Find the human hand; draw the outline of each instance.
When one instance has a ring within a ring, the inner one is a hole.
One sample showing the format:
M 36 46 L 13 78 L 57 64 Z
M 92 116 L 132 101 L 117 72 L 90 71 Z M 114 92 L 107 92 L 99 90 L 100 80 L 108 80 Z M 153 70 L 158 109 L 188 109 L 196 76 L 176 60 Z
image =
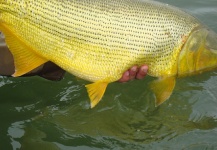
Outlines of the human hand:
M 124 72 L 122 76 L 118 81 L 119 82 L 128 82 L 129 80 L 136 79 L 143 79 L 146 75 L 148 70 L 148 66 L 147 65 L 143 65 L 139 67 L 138 66 L 134 66 L 132 67 L 128 70 Z

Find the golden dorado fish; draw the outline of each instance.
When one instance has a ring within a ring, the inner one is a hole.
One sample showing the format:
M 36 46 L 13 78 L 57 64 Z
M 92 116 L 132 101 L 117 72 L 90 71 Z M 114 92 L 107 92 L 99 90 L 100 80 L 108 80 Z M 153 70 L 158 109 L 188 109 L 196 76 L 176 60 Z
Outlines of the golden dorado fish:
M 212 69 L 217 67 L 217 35 L 212 31 L 201 24 L 197 19 L 175 7 L 153 1 L 145 0 L 0 0 L 0 29 L 5 35 L 7 44 L 14 57 L 15 65 L 15 72 L 13 76 L 20 76 L 48 61 L 52 61 L 70 73 L 80 78 L 93 82 L 95 82 L 86 86 L 91 102 L 91 107 L 94 107 L 102 98 L 108 84 L 121 78 L 122 74 L 132 66 L 146 64 L 149 66 L 149 75 L 160 78 L 151 84 L 156 99 L 156 105 L 159 105 L 169 98 L 174 88 L 176 77 L 180 77 L 193 74 Z

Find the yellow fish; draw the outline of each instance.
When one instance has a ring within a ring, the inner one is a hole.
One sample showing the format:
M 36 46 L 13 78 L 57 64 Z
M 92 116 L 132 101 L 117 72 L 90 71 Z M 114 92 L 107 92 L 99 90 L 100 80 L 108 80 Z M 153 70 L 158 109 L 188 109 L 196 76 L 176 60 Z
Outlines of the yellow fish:
M 14 77 L 22 75 L 50 60 L 70 73 L 80 78 L 93 82 L 95 82 L 86 86 L 91 102 L 91 107 L 94 107 L 102 98 L 108 84 L 117 80 L 121 77 L 124 71 L 135 65 L 147 64 L 149 67 L 148 75 L 160 78 L 150 85 L 156 97 L 156 105 L 163 103 L 171 94 L 174 88 L 176 77 L 180 77 L 197 73 L 215 68 L 217 64 L 217 34 L 203 26 L 199 21 L 190 15 L 174 7 L 154 1 L 144 0 L 0 0 L 0 29 L 5 35 L 7 44 L 14 57 L 15 65 L 15 70 Z

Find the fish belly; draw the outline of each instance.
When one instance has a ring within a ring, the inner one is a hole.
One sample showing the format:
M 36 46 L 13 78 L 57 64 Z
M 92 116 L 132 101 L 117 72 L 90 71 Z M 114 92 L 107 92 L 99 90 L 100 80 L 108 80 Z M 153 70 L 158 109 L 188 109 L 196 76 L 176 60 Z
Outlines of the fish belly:
M 54 0 L 50 1 L 38 0 L 27 1 L 23 0 L 14 1 L 10 0 L 6 1 L 0 0 L 0 22 L 5 26 L 17 37 L 38 55 L 55 63 L 69 72 L 84 79 L 91 81 L 96 81 L 105 79 L 112 82 L 120 78 L 122 73 L 133 65 L 138 65 L 145 64 L 149 65 L 149 75 L 158 76 L 173 75 L 177 73 L 177 58 L 184 43 L 183 39 L 189 35 L 193 29 L 199 25 L 198 21 L 194 18 L 176 8 L 156 2 L 143 0 L 112 0 L 108 1 L 100 0 Z

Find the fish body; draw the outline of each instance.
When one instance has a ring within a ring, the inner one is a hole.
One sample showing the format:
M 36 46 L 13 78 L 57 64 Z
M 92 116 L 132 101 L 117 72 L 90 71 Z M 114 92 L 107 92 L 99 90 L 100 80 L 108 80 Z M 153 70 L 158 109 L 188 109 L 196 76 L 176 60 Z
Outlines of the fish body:
M 6 35 L 6 42 L 14 57 L 15 65 L 15 72 L 12 76 L 19 76 L 28 72 L 47 61 L 51 61 L 58 65 L 70 73 L 84 79 L 95 83 L 86 85 L 91 101 L 91 107 L 94 107 L 101 99 L 105 91 L 108 84 L 121 78 L 122 73 L 134 65 L 148 64 L 149 68 L 148 74 L 160 79 L 155 82 L 151 85 L 156 97 L 158 105 L 165 101 L 170 96 L 175 85 L 175 77 L 188 75 L 215 67 L 217 63 L 217 57 L 215 52 L 216 42 L 216 34 L 205 27 L 195 18 L 182 11 L 177 8 L 157 2 L 145 0 L 111 0 L 107 1 L 103 0 L 33 0 L 0 0 L 0 30 Z M 211 41 L 207 45 L 207 38 Z

